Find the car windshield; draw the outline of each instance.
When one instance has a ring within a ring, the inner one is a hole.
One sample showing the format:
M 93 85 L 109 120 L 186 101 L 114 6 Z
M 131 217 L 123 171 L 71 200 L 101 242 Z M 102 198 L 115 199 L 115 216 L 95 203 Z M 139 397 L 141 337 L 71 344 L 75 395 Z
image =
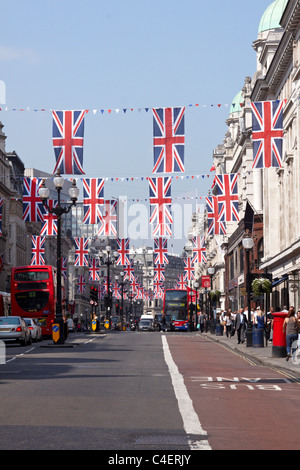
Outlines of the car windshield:
M 31 325 L 33 323 L 31 319 L 27 319 L 25 318 L 24 320 L 27 325 Z
M 142 320 L 141 322 L 140 320 L 140 325 L 147 325 L 151 324 L 151 321 L 149 320 Z
M 0 325 L 8 324 L 12 325 L 13 324 L 19 324 L 20 322 L 18 317 L 0 317 Z

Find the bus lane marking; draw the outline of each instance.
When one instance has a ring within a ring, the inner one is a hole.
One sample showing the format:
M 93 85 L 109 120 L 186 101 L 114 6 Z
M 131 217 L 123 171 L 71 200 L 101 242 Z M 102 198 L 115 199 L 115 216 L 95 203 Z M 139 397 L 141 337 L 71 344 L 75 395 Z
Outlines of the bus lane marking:
M 162 342 L 165 361 L 168 367 L 172 382 L 180 413 L 182 418 L 185 431 L 188 436 L 192 434 L 193 438 L 188 439 L 191 450 L 212 450 L 207 439 L 202 438 L 207 436 L 207 432 L 203 429 L 198 416 L 194 409 L 192 401 L 185 386 L 183 377 L 180 373 L 177 366 L 174 361 L 170 351 L 166 336 L 162 336 Z
M 281 384 L 290 384 L 295 383 L 287 378 L 280 378 L 268 377 L 264 378 L 232 377 L 233 378 L 225 377 L 203 377 L 193 376 L 190 378 L 191 382 L 198 382 L 200 386 L 204 389 L 216 389 L 220 390 L 225 389 L 236 390 L 246 388 L 249 390 L 283 391 Z

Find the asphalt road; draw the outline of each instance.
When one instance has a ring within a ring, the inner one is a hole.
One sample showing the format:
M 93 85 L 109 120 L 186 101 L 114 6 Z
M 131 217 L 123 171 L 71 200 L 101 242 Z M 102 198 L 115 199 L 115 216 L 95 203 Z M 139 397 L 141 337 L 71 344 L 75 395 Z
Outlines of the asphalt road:
M 69 348 L 50 348 L 48 340 L 25 347 L 8 346 L 6 350 L 6 364 L 0 366 L 0 450 L 110 450 L 131 451 L 150 450 L 174 452 L 196 450 L 299 449 L 298 437 L 300 428 L 299 396 L 299 382 L 288 379 L 276 371 L 245 360 L 238 355 L 194 333 L 171 333 L 116 332 L 103 335 L 71 334 L 68 340 L 77 345 Z

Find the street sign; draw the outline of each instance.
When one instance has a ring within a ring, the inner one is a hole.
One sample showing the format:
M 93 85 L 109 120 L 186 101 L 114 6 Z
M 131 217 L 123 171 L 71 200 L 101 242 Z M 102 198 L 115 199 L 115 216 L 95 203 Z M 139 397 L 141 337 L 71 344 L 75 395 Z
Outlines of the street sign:
M 59 341 L 60 335 L 60 325 L 58 324 L 53 324 L 52 327 L 52 338 L 55 344 L 56 343 Z
M 94 319 L 92 321 L 92 330 L 95 331 L 97 327 L 97 321 L 98 320 Z
M 211 287 L 210 276 L 202 276 L 201 279 L 201 284 L 202 288 L 209 288 Z

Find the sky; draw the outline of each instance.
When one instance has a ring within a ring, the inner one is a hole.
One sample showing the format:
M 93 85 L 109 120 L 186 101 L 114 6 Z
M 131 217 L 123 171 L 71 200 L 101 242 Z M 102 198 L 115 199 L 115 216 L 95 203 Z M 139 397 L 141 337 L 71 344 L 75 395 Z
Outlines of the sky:
M 103 177 L 111 179 L 105 184 L 105 198 L 126 195 L 133 204 L 149 197 L 148 183 L 140 178 L 151 176 L 153 167 L 153 128 L 151 108 L 185 106 L 185 173 L 172 180 L 172 196 L 175 202 L 188 204 L 181 236 L 178 229 L 174 240 L 175 252 L 185 245 L 186 228 L 190 225 L 189 212 L 195 210 L 191 197 L 202 197 L 203 204 L 214 179 L 211 171 L 213 150 L 224 141 L 231 102 L 244 85 L 245 76 L 253 76 L 256 68 L 256 55 L 251 43 L 256 40 L 260 19 L 272 0 L 209 0 L 105 0 L 11 0 L 1 5 L 0 57 L 0 78 L 5 84 L 7 110 L 1 105 L 0 117 L 6 136 L 6 152 L 15 150 L 27 168 L 35 168 L 53 174 L 55 162 L 52 140 L 52 110 L 89 109 L 85 119 L 84 163 L 85 177 Z M 139 230 L 135 228 L 135 245 L 145 241 L 147 235 L 138 236 Z M 132 226 L 137 226 L 132 218 Z M 23 109 L 30 111 L 12 111 Z

